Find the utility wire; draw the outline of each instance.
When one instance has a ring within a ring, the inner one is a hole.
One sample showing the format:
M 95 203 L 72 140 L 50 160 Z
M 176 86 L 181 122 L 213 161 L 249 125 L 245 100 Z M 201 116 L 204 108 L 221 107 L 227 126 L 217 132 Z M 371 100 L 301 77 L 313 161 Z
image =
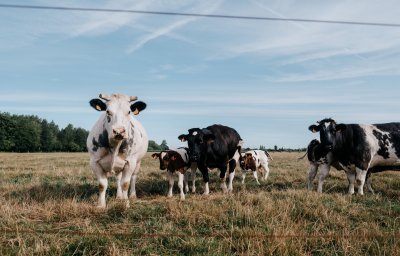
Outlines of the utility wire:
M 246 16 L 227 15 L 217 14 L 210 14 L 188 13 L 176 12 L 154 11 L 133 10 L 123 9 L 84 8 L 80 7 L 45 6 L 26 5 L 0 4 L 0 8 L 34 9 L 47 10 L 70 11 L 97 12 L 124 13 L 148 14 L 153 15 L 185 16 L 196 17 L 214 18 L 231 19 L 255 20 L 270 21 L 293 21 L 297 22 L 320 23 L 348 25 L 376 26 L 387 27 L 400 27 L 400 23 L 385 23 L 365 22 L 351 21 L 329 20 L 308 19 L 294 18 L 280 18 L 268 17 Z

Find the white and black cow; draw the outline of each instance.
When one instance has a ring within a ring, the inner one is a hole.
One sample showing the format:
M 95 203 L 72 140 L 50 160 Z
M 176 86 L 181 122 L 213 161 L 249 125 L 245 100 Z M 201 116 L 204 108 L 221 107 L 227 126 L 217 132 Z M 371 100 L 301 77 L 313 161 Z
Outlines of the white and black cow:
M 195 186 L 195 179 L 197 167 L 196 163 L 192 163 L 189 159 L 188 148 L 182 147 L 175 149 L 171 149 L 152 154 L 152 159 L 159 159 L 160 163 L 160 170 L 167 170 L 168 177 L 169 181 L 169 186 L 168 197 L 172 197 L 172 192 L 174 183 L 174 179 L 173 175 L 176 174 L 178 175 L 178 186 L 180 190 L 180 199 L 183 200 L 185 199 L 184 188 L 186 192 L 189 192 L 188 177 L 189 172 L 187 172 L 187 169 L 191 168 L 192 188 L 192 192 L 194 193 L 196 189 Z
M 136 192 L 135 187 L 136 179 L 141 163 L 141 159 L 145 156 L 148 146 L 148 138 L 144 128 L 139 121 L 134 118 L 132 114 L 136 115 L 147 107 L 144 102 L 138 101 L 136 96 L 128 96 L 121 94 L 113 94 L 110 96 L 100 94 L 98 98 L 90 100 L 90 105 L 95 109 L 103 112 L 89 134 L 87 141 L 87 146 L 90 157 L 90 165 L 99 182 L 99 193 L 98 207 L 105 208 L 106 204 L 105 196 L 108 183 L 107 177 L 111 174 L 116 174 L 117 188 L 117 198 L 126 200 L 127 206 L 129 206 L 128 195 L 129 183 L 131 187 L 129 197 L 136 197 Z
M 258 175 L 257 171 L 260 171 L 262 174 L 262 180 L 265 181 L 267 180 L 269 173 L 269 159 L 273 160 L 272 158 L 267 151 L 261 150 L 251 150 L 244 153 L 242 153 L 242 157 L 240 161 L 240 165 L 242 172 L 242 184 L 244 184 L 246 175 L 247 172 L 251 171 L 258 185 L 259 184 L 260 185 L 258 178 Z
M 358 193 L 362 195 L 364 184 L 368 175 L 368 171 L 372 173 L 387 170 L 400 170 L 400 123 L 370 124 L 338 124 L 332 119 L 324 119 L 309 127 L 309 130 L 313 132 L 319 132 L 322 147 L 332 152 L 333 162 L 337 161 L 346 172 L 349 183 L 349 193 L 353 195 L 355 181 L 357 181 L 358 189 Z
M 241 157 L 240 152 L 243 141 L 238 133 L 235 129 L 225 126 L 215 124 L 202 129 L 196 128 L 188 129 L 189 133 L 185 135 L 181 135 L 177 138 L 183 142 L 187 141 L 189 149 L 189 156 L 192 162 L 197 162 L 198 168 L 201 172 L 205 183 L 204 195 L 209 195 L 209 169 L 218 168 L 220 171 L 221 187 L 225 193 L 233 190 L 232 182 L 235 174 L 236 163 Z M 228 188 L 226 187 L 225 176 L 229 164 L 229 183 Z

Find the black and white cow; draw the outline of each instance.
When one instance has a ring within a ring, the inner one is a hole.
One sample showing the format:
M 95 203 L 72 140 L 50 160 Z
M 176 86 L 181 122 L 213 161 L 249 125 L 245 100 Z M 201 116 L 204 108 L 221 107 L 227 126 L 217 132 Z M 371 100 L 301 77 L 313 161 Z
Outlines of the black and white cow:
M 185 199 L 184 188 L 187 193 L 189 191 L 188 178 L 188 174 L 187 169 L 191 168 L 192 188 L 192 192 L 195 193 L 195 178 L 197 167 L 196 163 L 192 163 L 189 159 L 188 148 L 182 147 L 181 148 L 165 150 L 158 153 L 153 153 L 152 156 L 153 159 L 159 159 L 160 163 L 160 170 L 167 170 L 168 177 L 169 181 L 169 186 L 168 197 L 172 197 L 172 192 L 174 183 L 174 179 L 173 175 L 176 174 L 178 175 L 178 186 L 180 190 L 180 199 L 183 200 Z
M 309 162 L 309 166 L 310 164 L 307 182 L 308 190 L 312 192 L 313 186 L 313 180 L 315 179 L 316 175 L 319 171 L 317 192 L 322 193 L 323 188 L 323 184 L 330 171 L 330 169 L 332 166 L 337 170 L 344 170 L 339 163 L 335 160 L 332 152 L 324 147 L 318 140 L 314 139 L 308 145 L 307 150 L 305 155 L 299 158 L 299 160 L 304 158 L 307 155 Z M 371 172 L 369 171 L 367 175 L 367 179 L 366 182 L 368 190 L 373 193 L 374 192 L 372 188 L 371 180 L 370 176 Z
M 187 141 L 189 149 L 189 157 L 193 162 L 197 162 L 198 168 L 201 171 L 205 185 L 204 194 L 209 195 L 209 176 L 208 169 L 218 168 L 220 171 L 221 187 L 225 193 L 233 190 L 232 183 L 235 173 L 236 164 L 239 160 L 241 147 L 243 142 L 240 136 L 236 130 L 226 126 L 215 124 L 202 129 L 198 128 L 193 128 L 188 130 L 189 133 L 185 135 L 183 134 L 177 138 L 183 142 Z M 229 184 L 226 188 L 225 177 L 228 166 L 229 163 Z
M 269 167 L 269 159 L 273 160 L 269 153 L 267 151 L 261 150 L 250 150 L 242 154 L 242 157 L 240 161 L 240 165 L 242 172 L 242 184 L 244 184 L 246 175 L 246 173 L 251 171 L 258 185 L 260 185 L 258 178 L 257 170 L 258 172 L 259 170 L 262 174 L 262 181 L 266 181 L 269 175 L 270 170 Z
M 135 187 L 136 179 L 141 163 L 141 159 L 145 156 L 148 146 L 148 138 L 144 128 L 139 121 L 134 118 L 132 114 L 136 115 L 147 107 L 144 102 L 138 101 L 136 96 L 128 96 L 121 94 L 113 94 L 110 96 L 100 94 L 98 99 L 92 99 L 89 104 L 95 109 L 103 112 L 88 135 L 87 142 L 87 146 L 90 157 L 90 165 L 99 182 L 99 193 L 98 208 L 106 208 L 106 202 L 105 198 L 109 174 L 116 174 L 117 188 L 117 198 L 126 200 L 127 206 L 129 206 L 128 195 L 129 184 L 131 188 L 129 197 L 136 197 L 136 192 Z
M 349 193 L 353 195 L 355 181 L 357 181 L 358 193 L 364 195 L 363 188 L 364 184 L 368 175 L 368 170 L 372 173 L 385 170 L 400 170 L 400 123 L 368 124 L 338 124 L 332 119 L 324 119 L 309 127 L 310 131 L 320 133 L 321 146 L 326 150 L 332 151 L 333 161 L 337 161 L 346 172 L 349 183 Z

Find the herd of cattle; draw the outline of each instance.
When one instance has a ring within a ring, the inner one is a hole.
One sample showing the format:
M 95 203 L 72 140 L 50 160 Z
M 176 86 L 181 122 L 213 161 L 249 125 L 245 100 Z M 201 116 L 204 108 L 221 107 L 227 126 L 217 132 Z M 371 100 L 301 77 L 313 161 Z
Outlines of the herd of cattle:
M 308 189 L 312 191 L 312 183 L 319 169 L 318 192 L 322 192 L 322 188 L 324 180 L 332 166 L 339 170 L 345 170 L 349 183 L 349 193 L 353 195 L 355 183 L 357 183 L 358 193 L 362 195 L 365 181 L 368 188 L 372 193 L 370 174 L 376 172 L 388 170 L 400 170 L 400 123 L 391 123 L 370 125 L 350 124 L 338 124 L 332 119 L 324 119 L 310 126 L 309 130 L 315 133 L 319 131 L 320 141 L 312 140 L 309 144 L 306 152 L 310 165 L 308 180 Z M 111 174 L 115 174 L 117 185 L 117 198 L 126 200 L 129 205 L 129 198 L 136 197 L 135 185 L 142 158 L 146 155 L 148 144 L 148 137 L 142 125 L 132 116 L 138 114 L 147 107 L 143 101 L 137 101 L 137 97 L 120 94 L 113 94 L 109 96 L 100 94 L 98 98 L 90 100 L 90 104 L 94 109 L 104 112 L 100 117 L 89 134 L 87 141 L 87 145 L 90 157 L 90 165 L 99 182 L 99 194 L 98 207 L 103 208 L 107 206 L 105 198 L 108 181 L 107 177 Z M 191 174 L 192 186 L 191 192 L 195 192 L 195 175 L 197 168 L 201 172 L 204 183 L 204 195 L 209 194 L 209 169 L 219 168 L 220 172 L 221 188 L 225 193 L 233 190 L 232 184 L 236 166 L 239 165 L 242 172 L 242 183 L 244 183 L 246 172 L 252 172 L 258 184 L 257 170 L 261 170 L 263 174 L 262 179 L 267 179 L 269 172 L 268 162 L 272 157 L 265 151 L 255 149 L 241 154 L 243 140 L 234 128 L 221 125 L 212 125 L 202 129 L 196 128 L 189 129 L 187 134 L 182 134 L 177 138 L 183 142 L 187 142 L 188 146 L 172 150 L 168 150 L 152 154 L 152 158 L 160 160 L 160 170 L 167 170 L 169 181 L 169 187 L 168 196 L 172 196 L 172 190 L 174 182 L 174 174 L 178 175 L 178 184 L 181 200 L 185 198 L 185 191 L 189 192 L 188 175 Z M 229 178 L 228 187 L 226 183 L 226 173 L 228 169 Z M 191 172 L 186 171 L 190 168 Z

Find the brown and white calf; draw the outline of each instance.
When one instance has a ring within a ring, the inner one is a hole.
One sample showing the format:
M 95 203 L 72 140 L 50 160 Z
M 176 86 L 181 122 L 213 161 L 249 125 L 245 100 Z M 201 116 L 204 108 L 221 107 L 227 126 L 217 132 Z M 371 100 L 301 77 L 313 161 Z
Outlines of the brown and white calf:
M 240 165 L 242 172 L 242 184 L 244 184 L 246 175 L 246 172 L 248 172 L 252 171 L 255 179 L 258 185 L 259 184 L 260 185 L 257 172 L 259 170 L 262 174 L 262 180 L 265 181 L 267 180 L 269 173 L 269 159 L 273 160 L 272 158 L 267 151 L 259 150 L 251 150 L 242 154 L 242 157 L 240 161 Z
M 147 107 L 144 102 L 138 101 L 136 96 L 128 96 L 121 94 L 113 94 L 110 96 L 100 94 L 98 98 L 90 100 L 90 105 L 95 109 L 103 112 L 89 134 L 87 141 L 87 146 L 90 157 L 90 165 L 99 182 L 99 191 L 98 208 L 106 208 L 106 202 L 105 198 L 108 181 L 107 177 L 111 174 L 116 174 L 117 190 L 117 198 L 126 200 L 127 207 L 129 206 L 128 193 L 129 185 L 131 185 L 129 197 L 136 197 L 136 192 L 135 187 L 136 179 L 141 163 L 141 159 L 146 155 L 148 144 L 148 138 L 145 130 L 139 121 L 134 118 L 132 114 L 136 115 Z
M 188 174 L 187 169 L 191 167 L 192 189 L 193 194 L 196 190 L 195 185 L 195 179 L 197 167 L 197 164 L 189 160 L 188 148 L 183 147 L 173 150 L 171 149 L 152 154 L 152 159 L 159 159 L 160 163 L 160 170 L 167 170 L 168 177 L 169 181 L 169 186 L 168 197 L 172 197 L 172 192 L 174 183 L 174 179 L 173 175 L 176 174 L 178 175 L 178 186 L 180 190 L 180 199 L 183 200 L 185 199 L 184 188 L 187 193 L 189 191 L 188 178 Z

